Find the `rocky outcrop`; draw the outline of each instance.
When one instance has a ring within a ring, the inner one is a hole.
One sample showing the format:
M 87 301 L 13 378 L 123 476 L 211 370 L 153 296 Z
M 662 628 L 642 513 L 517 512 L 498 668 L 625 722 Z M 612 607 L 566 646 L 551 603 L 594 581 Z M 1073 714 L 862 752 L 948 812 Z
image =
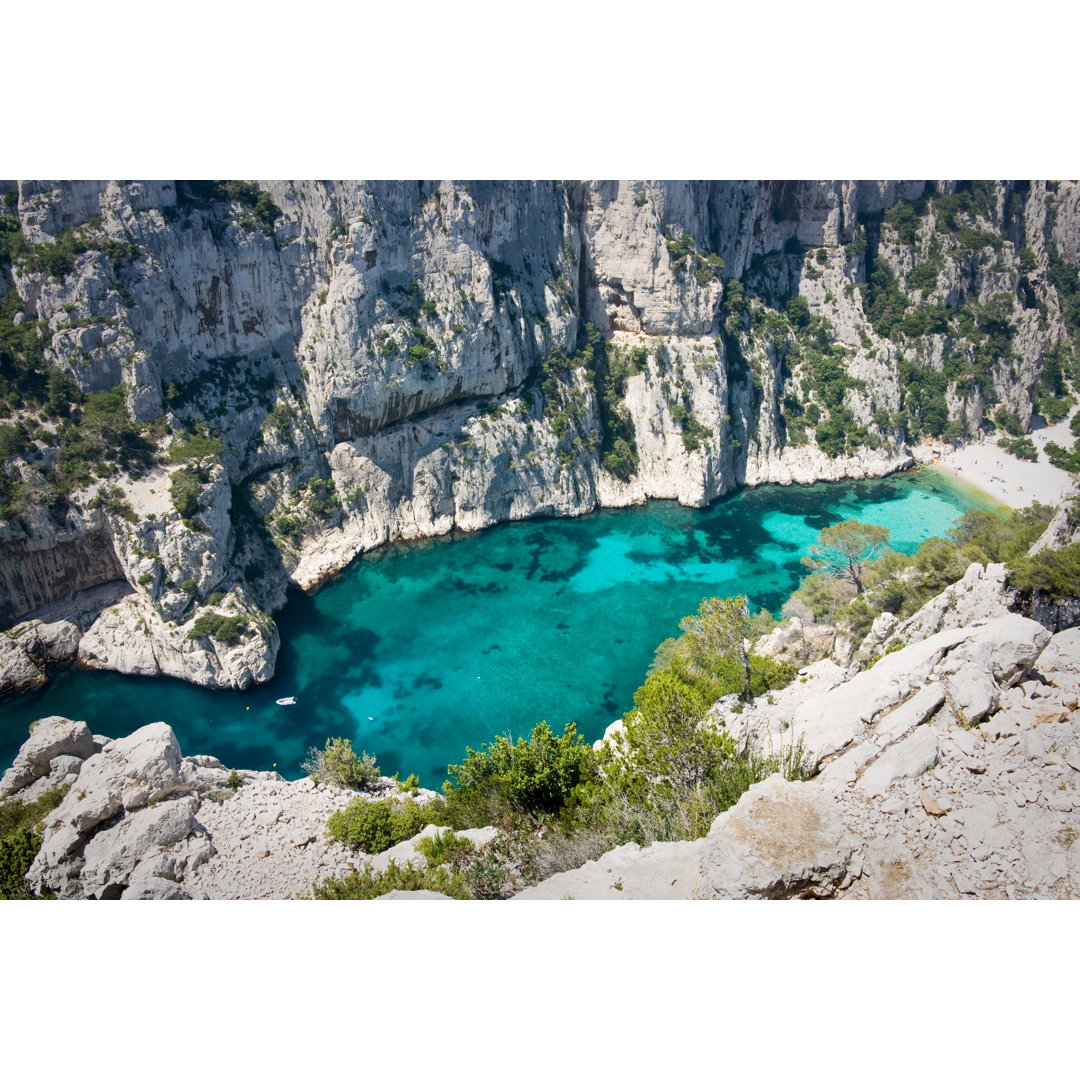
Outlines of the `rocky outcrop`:
M 811 776 L 829 759 L 852 744 L 861 742 L 871 729 L 886 741 L 881 750 L 907 732 L 906 723 L 892 718 L 894 712 L 905 718 L 909 701 L 946 700 L 963 723 L 976 724 L 997 707 L 1002 692 L 1021 680 L 1050 638 L 1049 632 L 1033 621 L 1011 612 L 998 618 L 940 632 L 883 657 L 873 667 L 810 697 L 804 692 L 776 694 L 772 703 L 756 701 L 737 713 L 733 699 L 724 699 L 713 711 L 714 720 L 732 732 L 743 748 L 766 756 L 794 743 L 803 746 L 803 767 Z M 929 706 L 916 709 L 925 720 Z M 820 666 L 826 671 L 834 665 L 824 660 Z
M 327 818 L 357 794 L 311 783 L 310 779 L 289 783 L 276 773 L 232 772 L 210 756 L 183 757 L 169 725 L 152 723 L 115 742 L 91 735 L 84 724 L 53 716 L 38 722 L 0 785 L 1 795 L 31 800 L 47 788 L 70 784 L 62 803 L 45 819 L 43 844 L 26 878 L 36 892 L 65 898 L 138 899 L 239 898 L 310 896 L 313 882 L 328 875 L 341 875 L 366 858 L 324 837 Z M 418 853 L 408 844 L 373 858 L 378 870 L 392 857 L 402 862 Z M 398 786 L 388 779 L 377 784 L 372 797 L 394 797 Z M 494 830 L 474 830 L 463 833 L 479 847 L 490 841 Z M 434 793 L 420 791 L 421 801 Z
M 43 788 L 58 786 L 73 774 L 77 774 L 83 761 L 99 751 L 101 743 L 95 740 L 85 723 L 69 721 L 65 718 L 53 716 L 41 719 L 32 725 L 30 737 L 22 746 L 13 763 L 0 780 L 0 799 L 19 793 L 24 800 L 34 800 Z
M 969 639 L 968 670 L 993 678 L 1023 672 L 981 724 L 971 726 L 953 705 L 944 681 L 927 681 L 911 697 L 869 726 L 857 715 L 856 737 L 812 779 L 796 784 L 774 776 L 752 787 L 732 809 L 717 817 L 707 837 L 691 842 L 624 846 L 518 894 L 517 899 L 599 899 L 828 896 L 840 899 L 932 899 L 1068 897 L 1080 896 L 1080 851 L 1076 845 L 1080 790 L 1080 629 L 1069 629 L 1046 640 L 1033 631 L 1033 640 L 1045 642 L 1031 667 L 1029 651 L 1019 646 L 1012 661 L 1005 660 L 992 632 L 980 647 Z M 843 687 L 844 673 L 829 661 L 819 661 L 776 698 L 789 715 L 808 702 L 815 713 Z M 911 646 L 891 655 L 923 671 L 927 657 Z

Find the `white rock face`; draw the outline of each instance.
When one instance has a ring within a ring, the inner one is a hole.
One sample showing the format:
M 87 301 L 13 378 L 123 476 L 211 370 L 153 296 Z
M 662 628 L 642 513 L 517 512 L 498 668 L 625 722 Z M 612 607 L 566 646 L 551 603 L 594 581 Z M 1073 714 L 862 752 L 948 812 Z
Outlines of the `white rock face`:
M 168 492 L 185 466 L 175 463 L 116 481 L 133 514 L 91 505 L 94 491 L 79 493 L 62 523 L 43 514 L 0 527 L 0 622 L 35 616 L 41 607 L 108 582 L 126 583 L 139 600 L 113 612 L 80 650 L 86 662 L 131 672 L 165 671 L 206 685 L 240 686 L 269 677 L 275 660 L 275 633 L 262 625 L 237 651 L 177 638 L 200 611 L 256 616 L 282 605 L 288 584 L 309 588 L 363 552 L 388 542 L 540 515 L 573 515 L 661 496 L 699 507 L 740 485 L 885 475 L 915 461 L 899 432 L 879 429 L 879 418 L 901 408 L 897 347 L 870 326 L 861 293 L 864 259 L 844 251 L 858 217 L 924 194 L 926 182 L 260 182 L 246 193 L 165 182 L 42 182 L 19 184 L 18 215 L 28 240 L 47 245 L 58 228 L 91 222 L 89 236 L 136 246 L 134 258 L 118 268 L 93 244 L 61 281 L 17 265 L 14 280 L 27 312 L 50 326 L 49 356 L 89 393 L 123 384 L 139 421 L 164 415 L 171 430 L 197 420 L 221 431 L 225 449 L 199 482 L 197 516 L 181 522 Z M 789 399 L 808 402 L 813 380 L 790 358 L 777 335 L 724 305 L 750 266 L 760 286 L 780 299 L 801 295 L 813 316 L 826 318 L 853 380 L 843 404 L 868 433 L 859 447 L 832 455 L 790 433 Z M 616 398 L 633 432 L 639 466 L 627 481 L 612 474 L 601 371 L 565 363 L 554 390 L 544 365 L 578 349 L 588 322 L 606 336 L 609 368 L 636 357 L 618 381 Z M 1052 296 L 1043 324 L 1026 308 L 1016 315 L 1017 377 L 994 367 L 1001 400 L 1027 409 L 1041 354 L 1064 326 Z M 1059 250 L 1079 227 L 1072 184 L 1052 192 L 1036 184 L 1028 197 L 1025 243 L 1046 259 L 1041 225 L 1052 217 Z M 35 685 L 42 665 L 33 650 L 4 647 L 0 656 L 0 689 Z M 980 303 L 1017 286 L 1017 261 L 1008 243 L 996 257 L 1004 269 L 976 271 Z M 261 192 L 282 214 L 265 229 L 251 217 L 251 200 Z M 911 257 L 885 236 L 879 257 L 903 276 Z M 949 409 L 977 423 L 983 403 L 957 400 Z M 268 527 L 269 542 L 249 526 L 248 509 Z M 805 259 L 789 250 L 794 242 L 820 248 Z M 945 363 L 943 344 L 933 335 L 932 363 Z
M 939 759 L 937 736 L 932 730 L 921 728 L 885 752 L 867 769 L 858 782 L 859 789 L 867 796 L 882 795 L 894 781 L 920 775 L 936 765 Z

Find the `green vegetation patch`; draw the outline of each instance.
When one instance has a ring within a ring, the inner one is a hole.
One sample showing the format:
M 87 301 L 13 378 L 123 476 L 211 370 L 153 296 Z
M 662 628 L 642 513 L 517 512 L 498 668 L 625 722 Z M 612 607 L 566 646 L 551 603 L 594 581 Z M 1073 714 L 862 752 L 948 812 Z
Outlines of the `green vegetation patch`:
M 43 794 L 29 803 L 13 796 L 0 800 L 0 899 L 33 899 L 34 897 L 24 879 L 42 844 L 42 823 L 45 817 L 60 805 L 71 785 L 63 785 Z
M 203 638 L 210 638 L 224 644 L 236 644 L 250 629 L 249 619 L 242 615 L 227 616 L 216 612 L 203 612 L 197 617 L 185 640 L 197 640 Z M 190 583 L 194 587 L 194 580 Z
M 1045 601 L 1074 600 L 1080 596 L 1080 544 L 1071 544 L 1060 549 L 1042 551 L 1031 557 L 1022 557 L 1013 562 L 1008 577 L 1008 584 L 1019 591 L 1025 597 L 1036 595 Z
M 998 439 L 1000 447 L 1011 455 L 1023 460 L 1032 461 L 1038 461 L 1038 451 L 1033 441 L 1027 437 L 1012 438 L 1002 437 Z
M 368 801 L 358 798 L 350 802 L 346 808 L 331 815 L 327 826 L 328 834 L 338 842 L 370 854 L 376 854 L 413 837 L 434 819 L 432 812 L 410 799 L 387 798 L 376 801 Z
M 331 877 L 313 887 L 313 898 L 321 900 L 371 900 L 392 891 L 430 891 L 439 892 L 457 899 L 469 899 L 471 895 L 460 872 L 454 872 L 442 866 L 417 868 L 409 864 L 399 865 L 391 859 L 386 870 L 378 873 L 373 871 L 370 865 L 365 866 L 362 873 L 354 870 L 340 879 Z
M 302 766 L 315 785 L 326 783 L 339 787 L 360 789 L 372 786 L 381 774 L 374 756 L 364 751 L 359 756 L 352 747 L 351 740 L 343 738 L 328 738 L 323 749 L 310 748 Z
M 102 219 L 96 216 L 81 225 L 62 228 L 53 235 L 53 242 L 33 245 L 26 248 L 20 262 L 20 269 L 31 272 L 46 272 L 59 281 L 74 270 L 76 260 L 88 251 L 99 251 L 109 259 L 114 274 L 141 254 L 140 248 L 132 243 L 119 241 L 101 234 Z

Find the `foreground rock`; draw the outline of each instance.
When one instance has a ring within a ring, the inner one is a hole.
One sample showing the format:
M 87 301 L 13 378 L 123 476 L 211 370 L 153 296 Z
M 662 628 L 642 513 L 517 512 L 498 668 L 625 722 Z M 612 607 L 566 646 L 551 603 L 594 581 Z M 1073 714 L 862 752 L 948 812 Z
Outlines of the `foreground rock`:
M 836 664 L 821 660 L 777 696 L 773 705 L 757 707 L 759 726 L 739 729 L 761 751 L 790 749 L 793 735 L 778 720 L 771 731 L 777 743 L 761 742 L 775 716 L 803 711 L 824 731 L 851 730 L 851 739 L 832 754 L 810 754 L 822 767 L 815 779 L 795 784 L 774 776 L 750 789 L 734 807 L 716 819 L 707 837 L 691 842 L 620 847 L 579 869 L 554 876 L 515 899 L 630 899 L 818 896 L 859 899 L 1080 897 L 1080 628 L 1053 635 L 1014 615 L 963 631 L 947 630 L 889 656 L 893 670 L 883 685 L 908 687 L 908 696 L 900 703 L 878 707 L 884 691 L 863 681 L 864 693 L 854 695 Z M 977 725 L 966 716 L 953 689 L 971 684 L 993 686 L 998 696 Z M 721 702 L 718 712 L 731 718 L 730 702 Z M 831 714 L 843 702 L 849 715 Z
M 43 845 L 26 878 L 36 892 L 65 898 L 132 899 L 238 898 L 310 896 L 314 880 L 344 873 L 365 859 L 324 836 L 328 817 L 355 797 L 357 793 L 313 784 L 307 779 L 289 783 L 276 773 L 238 771 L 230 787 L 230 770 L 211 756 L 183 757 L 171 727 L 161 722 L 144 726 L 124 739 L 109 740 L 91 734 L 84 723 L 54 716 L 38 722 L 0 785 L 2 795 L 30 800 L 47 788 L 71 784 L 61 804 L 45 819 Z M 397 789 L 393 781 L 383 780 L 369 797 L 392 797 Z

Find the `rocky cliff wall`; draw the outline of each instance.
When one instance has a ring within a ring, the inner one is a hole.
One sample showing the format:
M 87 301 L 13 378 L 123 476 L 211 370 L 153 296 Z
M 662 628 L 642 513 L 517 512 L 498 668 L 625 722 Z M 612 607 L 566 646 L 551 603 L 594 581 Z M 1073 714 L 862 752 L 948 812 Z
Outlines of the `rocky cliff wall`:
M 660 496 L 700 506 L 738 485 L 880 475 L 911 464 L 910 445 L 924 437 L 965 438 L 1002 404 L 1028 424 L 1047 352 L 1071 340 L 1052 260 L 1074 260 L 1080 228 L 1074 185 L 902 181 L 734 182 L 80 182 L 22 182 L 6 216 L 17 222 L 26 246 L 1 265 L 20 306 L 10 324 L 39 326 L 43 366 L 67 373 L 84 394 L 124 386 L 131 414 L 163 447 L 178 448 L 199 431 L 222 446 L 195 469 L 179 454 L 142 478 L 116 472 L 47 510 L 50 470 L 57 467 L 54 429 L 46 425 L 5 467 L 19 516 L 33 521 L 44 550 L 90 532 L 85 508 L 109 484 L 121 490 L 102 507 L 114 559 L 48 577 L 28 562 L 14 535 L 0 555 L 9 583 L 9 621 L 79 589 L 122 575 L 152 617 L 143 623 L 190 631 L 201 611 L 248 618 L 268 648 L 275 635 L 256 617 L 280 604 L 288 582 L 308 587 L 380 543 L 541 514 L 568 515 Z M 179 513 L 178 483 L 198 498 L 198 514 Z M 61 265 L 38 257 L 66 246 L 74 253 Z M 9 406 L 11 422 L 31 415 Z

